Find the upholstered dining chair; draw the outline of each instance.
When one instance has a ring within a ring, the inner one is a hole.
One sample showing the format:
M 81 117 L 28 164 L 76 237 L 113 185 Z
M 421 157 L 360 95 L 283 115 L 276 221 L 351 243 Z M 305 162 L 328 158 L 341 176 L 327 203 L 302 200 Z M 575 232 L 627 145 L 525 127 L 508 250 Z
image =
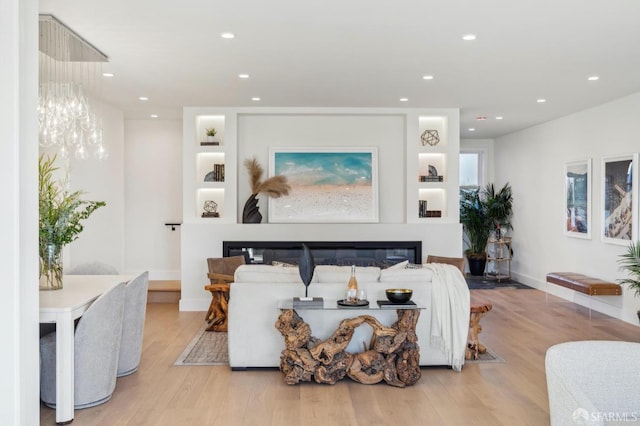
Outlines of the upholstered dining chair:
M 209 271 L 208 276 L 210 280 L 210 284 L 205 286 L 205 290 L 210 291 L 212 295 L 212 299 L 206 317 L 206 321 L 210 324 L 207 330 L 211 331 L 226 332 L 228 328 L 228 305 L 230 284 L 233 282 L 235 270 L 241 265 L 246 263 L 246 256 L 231 256 L 220 258 L 207 258 L 207 262 Z
M 137 371 L 141 357 L 143 340 L 144 326 L 148 289 L 148 271 L 145 271 L 129 282 L 126 286 L 126 291 L 124 313 L 117 373 L 117 377 L 121 377 L 129 375 Z
M 465 258 L 448 257 L 428 255 L 426 263 L 434 263 L 449 264 L 457 267 L 461 272 L 463 276 L 466 276 L 465 271 Z
M 72 268 L 67 274 L 74 275 L 118 275 L 118 270 L 114 266 L 98 261 L 88 262 L 80 264 Z
M 124 281 L 98 297 L 81 317 L 76 328 L 74 338 L 74 408 L 79 409 L 86 408 L 101 404 L 109 400 L 115 390 L 126 289 Z M 56 332 L 43 336 L 40 340 L 41 374 L 41 388 L 40 393 L 42 401 L 48 406 L 54 408 L 56 404 Z

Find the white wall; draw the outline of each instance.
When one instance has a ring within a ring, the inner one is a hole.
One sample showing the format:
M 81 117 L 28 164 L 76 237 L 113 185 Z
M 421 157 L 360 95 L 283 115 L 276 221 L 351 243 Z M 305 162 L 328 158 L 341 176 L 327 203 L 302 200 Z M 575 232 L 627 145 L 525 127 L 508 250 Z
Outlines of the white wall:
M 0 340 L 4 346 L 0 353 L 0 423 L 8 425 L 34 425 L 39 423 L 39 405 L 38 270 L 37 133 L 38 29 L 38 2 L 33 0 L 3 0 L 0 4 L 0 54 L 2 58 L 0 69 L 0 170 L 0 196 L 4 206 L 0 210 L 0 221 L 3 227 L 0 233 L 0 269 L 2 273 L 2 296 L 0 300 Z
M 151 279 L 180 279 L 180 226 L 174 231 L 164 223 L 182 221 L 182 120 L 126 120 L 125 125 L 126 142 L 125 147 L 125 272 L 133 273 L 149 269 Z
M 496 184 L 501 185 L 508 180 L 512 184 L 514 196 L 513 244 L 514 256 L 512 267 L 515 277 L 526 284 L 539 288 L 626 321 L 637 324 L 636 311 L 640 306 L 640 298 L 634 298 L 633 293 L 623 290 L 623 297 L 589 297 L 545 282 L 546 273 L 554 271 L 573 271 L 608 280 L 615 280 L 623 277 L 617 261 L 627 247 L 605 243 L 600 240 L 601 218 L 601 161 L 603 157 L 640 151 L 637 123 L 640 112 L 640 93 L 500 138 L 495 140 L 495 166 Z M 592 185 L 592 240 L 564 237 L 565 216 L 564 195 L 564 166 L 567 161 L 593 158 Z
M 72 154 L 69 161 L 70 172 L 68 181 L 72 190 L 84 190 L 83 199 L 95 201 L 106 201 L 106 206 L 95 211 L 84 223 L 84 229 L 77 240 L 69 245 L 67 261 L 64 266 L 73 267 L 84 262 L 100 261 L 115 266 L 119 271 L 124 272 L 124 214 L 125 210 L 124 199 L 124 120 L 122 111 L 111 106 L 94 101 L 94 108 L 97 115 L 102 119 L 105 145 L 109 153 L 109 159 L 100 161 L 90 157 L 85 160 L 76 160 Z

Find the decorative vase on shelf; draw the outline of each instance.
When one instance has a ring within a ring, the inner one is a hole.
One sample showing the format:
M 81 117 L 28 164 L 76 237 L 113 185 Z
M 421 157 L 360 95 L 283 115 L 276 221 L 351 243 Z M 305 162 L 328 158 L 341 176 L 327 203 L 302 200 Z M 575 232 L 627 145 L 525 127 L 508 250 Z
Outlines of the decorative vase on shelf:
M 54 244 L 47 244 L 46 246 L 42 247 L 40 255 L 40 267 L 39 290 L 58 290 L 63 288 L 63 282 L 62 278 L 63 274 L 62 251 L 62 247 Z

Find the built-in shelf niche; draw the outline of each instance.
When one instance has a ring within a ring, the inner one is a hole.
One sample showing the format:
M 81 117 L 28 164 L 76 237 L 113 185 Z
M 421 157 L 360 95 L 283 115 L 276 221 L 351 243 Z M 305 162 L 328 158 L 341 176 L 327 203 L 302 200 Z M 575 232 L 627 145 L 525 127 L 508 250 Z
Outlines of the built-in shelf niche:
M 209 152 L 205 153 L 197 153 L 196 176 L 196 182 L 199 184 L 205 183 L 208 184 L 212 182 L 205 182 L 205 177 L 209 172 L 213 172 L 216 164 L 225 164 L 225 154 L 222 152 Z M 224 179 L 216 181 L 219 182 L 224 182 Z
M 224 212 L 225 198 L 224 189 L 220 188 L 203 188 L 197 190 L 196 201 L 196 212 L 200 218 L 204 210 L 205 201 L 214 201 L 217 205 L 217 211 L 219 214 L 220 218 L 203 218 L 209 220 L 214 220 L 219 219 L 224 217 Z
M 416 207 L 417 212 L 420 208 L 420 201 L 427 201 L 427 211 L 440 211 L 441 216 L 437 216 L 430 217 L 417 215 L 422 220 L 447 218 L 446 201 L 446 190 L 443 188 L 422 188 L 418 190 L 419 195 L 418 197 L 419 201 Z
M 215 128 L 217 132 L 213 140 L 219 142 L 219 146 L 223 146 L 225 139 L 225 117 L 222 115 L 200 115 L 196 117 L 196 143 L 199 145 L 207 140 L 206 130 L 209 128 Z
M 446 149 L 448 144 L 447 123 L 447 118 L 443 116 L 419 116 L 418 120 L 419 122 L 419 138 L 417 142 L 426 149 L 433 150 Z M 438 132 L 439 142 L 435 145 L 424 144 L 421 138 L 426 130 L 434 130 Z
M 440 153 L 420 153 L 418 156 L 418 180 L 421 184 L 426 183 L 432 184 L 435 183 L 443 183 L 447 182 L 447 158 L 446 154 Z M 434 167 L 436 172 L 436 176 L 440 176 L 442 178 L 437 180 L 429 174 L 430 169 L 429 165 Z M 423 180 L 425 176 L 428 180 Z

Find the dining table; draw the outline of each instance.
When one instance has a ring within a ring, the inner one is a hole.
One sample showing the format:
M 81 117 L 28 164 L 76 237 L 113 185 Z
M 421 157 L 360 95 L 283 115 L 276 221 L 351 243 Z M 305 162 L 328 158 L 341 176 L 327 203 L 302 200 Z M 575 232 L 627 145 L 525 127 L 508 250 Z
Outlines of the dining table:
M 135 277 L 129 275 L 63 275 L 63 288 L 58 290 L 42 290 L 39 294 L 39 323 L 55 323 L 56 327 L 56 423 L 63 424 L 71 422 L 74 417 L 74 324 L 75 320 L 81 317 L 98 297 L 120 283 L 129 281 Z

